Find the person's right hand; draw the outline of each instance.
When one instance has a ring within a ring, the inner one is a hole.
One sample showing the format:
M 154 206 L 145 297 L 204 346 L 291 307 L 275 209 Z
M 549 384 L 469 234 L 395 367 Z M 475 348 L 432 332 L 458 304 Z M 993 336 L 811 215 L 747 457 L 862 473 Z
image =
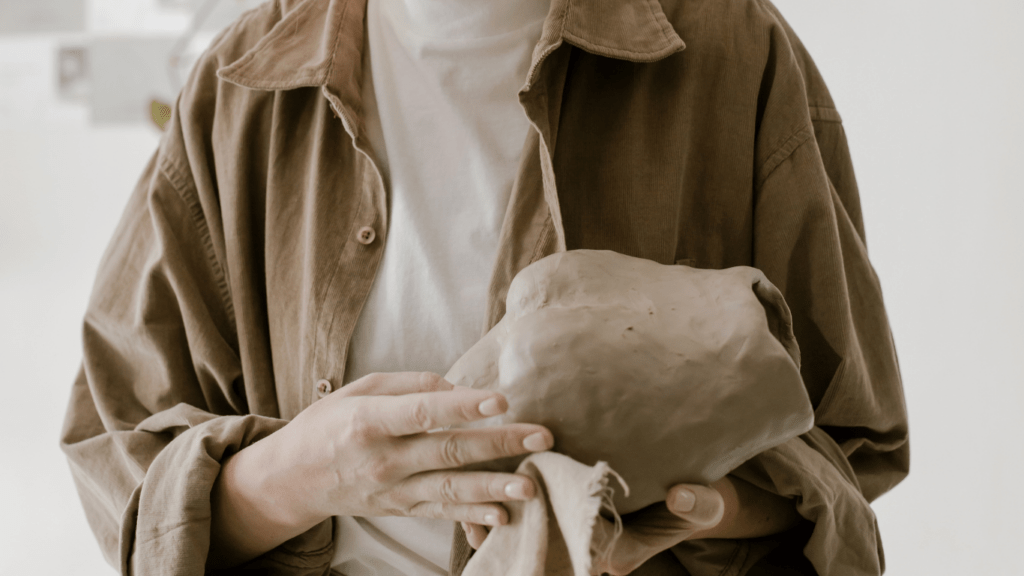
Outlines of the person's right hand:
M 367 375 L 310 406 L 281 430 L 258 443 L 271 442 L 281 470 L 289 470 L 273 488 L 281 491 L 280 503 L 290 507 L 294 522 L 311 525 L 331 516 L 419 516 L 494 526 L 508 522 L 508 513 L 499 502 L 532 498 L 537 489 L 527 476 L 505 473 L 452 470 L 464 465 L 550 449 L 554 443 L 551 432 L 541 425 L 515 424 L 492 428 L 428 431 L 504 413 L 508 402 L 498 393 L 453 386 L 438 375 L 427 373 L 384 373 Z

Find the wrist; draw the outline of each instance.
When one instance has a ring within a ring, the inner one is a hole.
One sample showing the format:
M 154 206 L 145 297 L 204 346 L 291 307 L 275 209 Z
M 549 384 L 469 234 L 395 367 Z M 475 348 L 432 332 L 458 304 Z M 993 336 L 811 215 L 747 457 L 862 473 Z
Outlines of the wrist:
M 277 457 L 278 442 L 274 438 L 280 431 L 225 459 L 211 494 L 211 567 L 227 567 L 234 566 L 267 552 L 284 542 L 310 529 L 325 518 L 317 516 L 302 505 L 300 471 L 289 466 L 286 459 Z
M 306 470 L 304 459 L 294 457 L 300 452 L 289 448 L 289 435 L 285 428 L 244 449 L 225 462 L 222 473 L 226 474 L 231 484 L 253 508 L 259 510 L 262 520 L 298 535 L 326 518 L 313 507 L 313 499 L 308 495 L 308 484 L 313 476 Z

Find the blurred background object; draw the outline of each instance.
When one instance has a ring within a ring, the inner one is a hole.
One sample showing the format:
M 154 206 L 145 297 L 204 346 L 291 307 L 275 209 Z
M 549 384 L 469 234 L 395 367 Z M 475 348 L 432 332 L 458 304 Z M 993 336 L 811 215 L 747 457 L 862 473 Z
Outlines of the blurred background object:
M 1016 551 L 1023 537 L 1024 493 L 1017 487 L 1023 475 L 1024 375 L 1016 361 L 1024 347 L 1024 225 L 1024 182 L 1019 175 L 1024 141 L 1024 51 L 1020 47 L 1024 3 L 1019 0 L 863 0 L 856 2 L 773 0 L 808 47 L 828 83 L 844 121 L 858 177 L 871 257 L 883 288 L 903 372 L 911 423 L 912 471 L 909 479 L 875 503 L 889 576 L 1024 575 L 1024 557 Z M 169 111 L 196 58 L 222 29 L 257 2 L 250 0 L 0 0 L 0 370 L 5 411 L 0 427 L 0 575 L 42 574 L 113 575 L 87 524 L 58 441 L 69 392 L 79 366 L 82 318 L 98 262 L 141 172 L 158 145 Z
M 2 0 L 0 4 L 0 34 L 14 34 L 82 31 L 85 26 L 85 0 Z
M 154 99 L 164 102 L 172 102 L 178 90 L 172 87 L 166 65 L 171 50 L 175 42 L 173 37 L 131 37 L 122 36 L 94 38 L 89 47 L 92 64 L 91 85 L 89 101 L 91 121 L 95 124 L 118 123 L 141 123 L 150 118 L 151 103 Z
M 58 48 L 57 57 L 57 94 L 62 101 L 86 103 L 90 94 L 89 50 L 86 45 L 63 44 Z
M 150 101 L 150 116 L 155 125 L 161 130 L 165 130 L 167 122 L 170 120 L 172 113 L 172 108 L 169 104 L 155 100 Z
M 48 102 L 60 107 L 79 105 L 86 107 L 88 120 L 95 125 L 143 123 L 154 119 L 151 102 L 155 101 L 167 107 L 172 104 L 195 62 L 216 35 L 246 11 L 259 6 L 261 0 L 0 0 L 0 41 L 6 49 L 0 60 L 0 80 L 5 86 L 0 101 L 0 116 L 6 107 L 8 118 L 17 116 L 26 121 L 39 120 L 41 116 L 75 112 L 49 109 Z M 54 63 L 41 63 L 41 43 L 46 44 Z M 40 91 L 48 92 L 56 98 L 39 101 Z M 55 81 L 51 83 L 47 73 L 49 69 L 55 70 Z M 23 99 L 37 100 L 29 106 Z M 26 117 L 26 106 L 34 112 Z M 162 128 L 162 122 L 151 123 Z

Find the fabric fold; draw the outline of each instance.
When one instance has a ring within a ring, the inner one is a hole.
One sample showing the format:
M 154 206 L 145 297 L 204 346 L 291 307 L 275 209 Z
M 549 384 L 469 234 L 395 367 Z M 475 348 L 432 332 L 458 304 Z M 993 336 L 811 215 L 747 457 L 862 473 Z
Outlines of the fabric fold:
M 592 556 L 610 551 L 621 528 L 621 523 L 611 504 L 609 478 L 618 476 L 603 461 L 589 467 L 567 456 L 552 452 L 531 454 L 520 465 L 515 472 L 532 478 L 539 488 L 537 497 L 527 501 L 517 501 L 504 504 L 509 512 L 509 524 L 492 528 L 487 538 L 465 567 L 463 576 L 491 576 L 497 574 L 509 576 L 591 576 Z M 614 518 L 614 523 L 601 517 L 602 508 Z
M 158 434 L 181 432 L 160 453 L 150 466 L 138 491 L 139 497 L 133 500 L 125 511 L 126 516 L 132 515 L 132 506 L 136 506 L 134 523 L 125 522 L 122 543 L 131 543 L 130 570 L 125 574 L 204 574 L 209 548 L 211 510 L 210 495 L 224 459 L 284 427 L 287 421 L 254 415 L 218 417 L 182 403 L 140 423 L 136 429 Z M 278 564 L 285 564 L 292 574 L 323 574 L 333 553 L 333 523 L 328 520 L 238 569 L 269 569 Z M 182 547 L 192 552 L 186 555 L 179 554 Z

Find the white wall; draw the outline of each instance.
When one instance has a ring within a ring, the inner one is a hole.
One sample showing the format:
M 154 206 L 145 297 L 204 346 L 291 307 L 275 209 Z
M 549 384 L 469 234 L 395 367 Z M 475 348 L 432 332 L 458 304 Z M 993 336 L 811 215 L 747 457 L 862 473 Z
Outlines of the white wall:
M 862 0 L 855 2 L 776 0 L 818 61 L 844 118 L 860 182 L 871 255 L 882 282 L 901 361 L 911 420 L 912 472 L 908 480 L 875 503 L 891 575 L 1024 574 L 1024 559 L 1017 551 L 1024 505 L 1016 481 L 1024 476 L 1023 376 L 1015 361 L 1024 344 L 1024 228 L 1013 223 L 1024 211 L 1024 187 L 1018 179 L 1024 156 L 1024 50 L 1017 43 L 1024 26 L 1024 4 L 1017 0 Z M 52 94 L 52 70 L 46 70 L 57 36 L 0 37 L 0 359 L 5 411 L 0 431 L 0 574 L 110 574 L 88 529 L 57 443 L 64 409 L 79 358 L 79 326 L 96 263 L 139 172 L 156 145 L 159 133 L 147 126 L 91 127 L 83 110 L 58 103 Z M 181 28 L 121 0 L 91 3 L 90 25 L 136 31 Z

